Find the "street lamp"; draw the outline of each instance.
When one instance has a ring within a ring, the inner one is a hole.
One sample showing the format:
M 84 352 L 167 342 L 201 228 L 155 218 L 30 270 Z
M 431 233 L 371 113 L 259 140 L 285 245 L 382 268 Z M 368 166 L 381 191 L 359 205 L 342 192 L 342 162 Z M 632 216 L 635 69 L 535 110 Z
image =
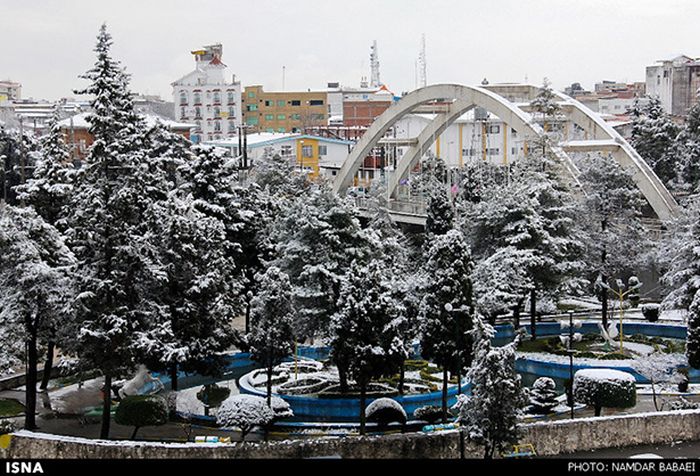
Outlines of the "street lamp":
M 300 143 L 300 158 L 299 156 L 300 162 L 300 172 L 304 173 L 303 172 L 304 150 L 304 141 L 303 139 L 299 141 Z
M 563 331 L 568 328 L 568 333 L 561 333 L 560 338 L 561 342 L 567 346 L 567 353 L 569 356 L 569 366 L 571 401 L 566 403 L 570 403 L 570 414 L 572 420 L 574 417 L 573 385 L 574 376 L 573 373 L 573 358 L 575 351 L 573 348 L 573 342 L 579 342 L 582 338 L 581 333 L 575 333 L 573 329 L 580 329 L 583 324 L 579 321 L 573 321 L 573 311 L 568 311 L 569 318 L 568 323 L 565 321 L 560 321 L 560 326 Z

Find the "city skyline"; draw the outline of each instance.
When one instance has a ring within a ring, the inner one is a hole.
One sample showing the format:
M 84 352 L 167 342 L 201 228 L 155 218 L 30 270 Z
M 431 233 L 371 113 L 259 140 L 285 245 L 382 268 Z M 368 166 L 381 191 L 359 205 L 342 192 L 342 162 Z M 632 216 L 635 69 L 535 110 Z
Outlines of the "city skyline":
M 1 76 L 23 84 L 23 97 L 52 100 L 73 95 L 71 91 L 84 85 L 78 77 L 93 64 L 90 49 L 100 24 L 106 21 L 115 40 L 114 53 L 132 76 L 132 90 L 169 99 L 173 81 L 195 68 L 190 51 L 207 44 L 223 43 L 223 61 L 244 85 L 262 84 L 268 90 L 281 90 L 284 65 L 286 90 L 324 90 L 328 81 L 356 87 L 370 72 L 370 45 L 377 39 L 382 79 L 395 94 L 415 89 L 417 60 L 422 32 L 427 38 L 428 83 L 448 82 L 475 84 L 486 78 L 492 82 L 528 82 L 538 84 L 547 76 L 558 90 L 578 81 L 587 89 L 600 80 L 644 81 L 644 68 L 658 60 L 681 54 L 698 55 L 685 40 L 694 32 L 693 20 L 700 11 L 700 5 L 687 1 L 558 2 L 542 0 L 520 4 L 511 0 L 483 3 L 443 0 L 426 4 L 414 1 L 354 2 L 349 21 L 332 2 L 297 1 L 292 9 L 284 2 L 269 0 L 250 5 L 246 2 L 149 2 L 145 5 L 128 0 L 108 9 L 81 0 L 68 4 L 41 0 L 30 5 L 14 0 L 5 1 L 5 16 L 25 19 L 30 14 L 33 21 L 15 21 L 4 29 L 6 44 L 24 45 L 7 50 Z

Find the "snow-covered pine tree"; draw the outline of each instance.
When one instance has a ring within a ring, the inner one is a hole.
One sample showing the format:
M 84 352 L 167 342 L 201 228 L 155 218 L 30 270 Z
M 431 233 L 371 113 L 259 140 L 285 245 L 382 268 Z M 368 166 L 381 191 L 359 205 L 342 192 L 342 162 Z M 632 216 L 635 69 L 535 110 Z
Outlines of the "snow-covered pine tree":
M 549 121 L 555 118 L 561 108 L 557 101 L 557 97 L 551 86 L 551 84 L 548 78 L 544 78 L 542 87 L 535 98 L 529 103 L 535 112 L 541 114 L 542 120 L 542 125 L 545 135 L 542 137 L 541 150 L 543 154 L 547 152 L 546 148 L 548 135 L 550 131 Z
M 700 288 L 700 197 L 696 196 L 683 211 L 681 216 L 672 224 L 664 245 L 660 247 L 660 261 L 667 262 L 667 270 L 662 278 L 662 283 L 666 285 L 669 291 L 663 301 L 663 306 L 668 309 L 674 309 L 689 310 Z
M 141 352 L 145 357 L 150 369 L 170 371 L 172 389 L 177 390 L 178 370 L 191 371 L 206 375 L 217 375 L 223 364 L 221 354 L 232 344 L 235 331 L 231 324 L 231 316 L 235 315 L 235 294 L 230 290 L 231 277 L 234 270 L 226 256 L 227 241 L 224 226 L 218 219 L 208 216 L 196 209 L 190 196 L 180 198 L 175 194 L 171 194 L 166 202 L 154 205 L 146 214 L 150 232 L 149 241 L 158 254 L 158 265 L 161 270 L 151 298 L 158 302 L 158 320 L 140 332 L 139 344 Z
M 300 195 L 307 189 L 308 185 L 305 175 L 300 173 L 299 169 L 295 166 L 290 157 L 284 157 L 279 154 L 270 154 L 266 153 L 254 163 L 252 170 L 252 178 L 263 190 L 267 190 L 271 195 L 279 197 L 291 197 Z
M 475 351 L 474 360 L 468 374 L 471 385 L 471 396 L 461 396 L 457 405 L 459 412 L 458 420 L 471 441 L 484 447 L 484 459 L 492 459 L 496 451 L 503 450 L 509 445 L 517 443 L 519 435 L 518 420 L 527 401 L 526 395 L 521 386 L 521 378 L 515 368 L 517 340 L 503 347 L 492 347 L 491 340 L 495 333 L 492 327 L 485 323 L 478 315 L 474 320 L 475 330 Z
M 157 253 L 149 244 L 144 216 L 159 181 L 156 169 L 150 167 L 144 149 L 142 122 L 135 113 L 128 85 L 128 76 L 110 55 L 111 37 L 104 24 L 100 29 L 95 50 L 97 57 L 94 67 L 81 77 L 90 80 L 90 85 L 81 92 L 92 96 L 92 113 L 87 117 L 94 140 L 84 165 L 77 174 L 69 205 L 72 212 L 67 222 L 68 244 L 76 256 L 79 294 L 76 307 L 77 321 L 72 349 L 84 363 L 100 370 L 104 374 L 105 386 L 102 413 L 101 438 L 109 437 L 112 378 L 133 367 L 138 357 L 137 336 L 152 322 L 157 322 L 157 304 L 151 298 L 151 285 L 160 272 L 155 264 Z
M 21 339 L 25 345 L 19 347 L 17 341 L 0 341 L 3 351 L 25 347 L 27 368 L 25 429 L 36 429 L 37 373 L 41 349 L 56 338 L 56 329 L 70 327 L 71 321 L 70 302 L 74 293 L 70 274 L 74 261 L 73 255 L 65 245 L 63 237 L 54 227 L 48 224 L 30 208 L 17 208 L 4 204 L 0 208 L 0 329 L 0 338 Z
M 419 312 L 419 318 L 421 322 L 421 355 L 443 368 L 442 402 L 443 422 L 447 417 L 447 403 L 448 371 L 460 380 L 464 370 L 472 363 L 472 346 L 471 335 L 473 311 L 471 274 L 472 270 L 471 254 L 463 234 L 457 230 L 450 230 L 446 234 L 434 236 L 427 250 L 427 261 L 422 273 L 430 278 L 426 280 Z
M 503 248 L 510 247 L 529 252 L 530 256 L 522 258 L 529 264 L 527 269 L 530 283 L 518 283 L 521 288 L 530 287 L 531 337 L 536 337 L 536 293 L 552 293 L 564 286 L 577 290 L 581 284 L 577 277 L 583 268 L 581 257 L 583 246 L 575 233 L 574 218 L 577 210 L 575 201 L 559 177 L 563 174 L 559 165 L 544 155 L 535 151 L 513 166 L 510 183 L 500 185 L 490 189 L 485 200 L 471 209 L 469 216 L 463 220 L 474 255 L 479 262 L 493 255 Z M 522 300 L 514 311 L 518 314 Z
M 539 377 L 534 383 L 529 393 L 529 411 L 530 411 L 536 414 L 550 414 L 558 404 L 556 386 L 555 381 L 548 377 Z
M 426 230 L 427 236 L 436 235 L 444 235 L 454 227 L 454 211 L 450 195 L 445 184 L 433 182 L 431 182 L 431 187 L 428 192 Z
M 700 101 L 690 109 L 685 122 L 675 142 L 672 154 L 676 155 L 677 159 L 678 174 L 678 180 L 683 188 L 692 192 L 696 192 L 700 183 Z
M 696 292 L 695 296 L 689 308 L 689 315 L 687 323 L 686 354 L 688 360 L 688 364 L 695 369 L 700 369 L 700 292 Z
M 64 208 L 68 201 L 73 186 L 72 184 L 75 172 L 75 168 L 70 159 L 70 154 L 59 125 L 60 116 L 56 108 L 49 124 L 49 133 L 39 140 L 40 147 L 37 154 L 37 159 L 30 178 L 24 183 L 15 188 L 18 200 L 25 204 L 31 206 L 50 225 L 61 228 L 60 220 L 65 213 Z M 56 343 L 54 338 L 49 341 L 41 388 L 46 389 L 52 374 L 54 350 Z
M 59 117 L 57 109 L 53 115 L 49 124 L 49 133 L 40 139 L 40 147 L 37 161 L 33 169 L 32 176 L 26 182 L 15 189 L 19 200 L 32 207 L 49 224 L 56 226 L 72 188 L 72 182 L 75 168 L 70 159 L 70 154 L 63 137 L 59 124 Z
M 649 254 L 650 243 L 641 221 L 643 207 L 646 202 L 633 181 L 631 173 L 625 170 L 610 157 L 599 155 L 591 155 L 576 163 L 581 172 L 579 180 L 586 193 L 582 198 L 583 213 L 577 224 L 585 246 L 585 262 L 594 266 L 591 282 L 606 282 L 609 278 L 635 272 Z M 603 285 L 599 291 L 603 307 L 603 326 L 607 328 L 608 291 Z
M 246 337 L 247 342 L 250 347 L 251 358 L 263 365 L 267 373 L 267 402 L 271 407 L 273 368 L 277 365 L 286 357 L 293 354 L 295 339 L 293 327 L 296 312 L 294 304 L 291 284 L 288 277 L 279 268 L 271 266 L 257 279 L 259 289 L 252 303 L 251 321 L 251 330 Z
M 661 180 L 668 186 L 672 185 L 676 178 L 677 158 L 672 152 L 673 146 L 679 131 L 678 127 L 664 110 L 659 97 L 651 97 L 646 104 L 642 105 L 637 100 L 632 111 L 633 118 L 631 144 L 640 155 L 650 166 Z
M 328 333 L 331 316 L 337 312 L 341 286 L 353 261 L 367 262 L 376 251 L 375 242 L 361 226 L 356 216 L 356 211 L 350 202 L 341 198 L 326 186 L 321 186 L 308 194 L 286 204 L 271 229 L 271 239 L 275 246 L 275 259 L 271 262 L 289 276 L 292 283 L 299 313 L 295 330 L 298 337 L 304 339 Z
M 359 386 L 360 394 L 360 433 L 365 434 L 367 386 L 373 378 L 394 375 L 399 369 L 401 363 L 407 356 L 402 329 L 406 324 L 402 311 L 400 302 L 395 299 L 394 291 L 387 275 L 389 271 L 378 261 L 372 260 L 366 265 L 354 262 L 342 287 L 338 306 L 339 312 L 333 316 L 331 324 L 331 359 L 338 365 L 347 367 L 349 375 Z
M 169 184 L 169 189 L 177 188 L 180 184 L 180 177 L 178 173 L 179 168 L 192 159 L 191 143 L 186 138 L 179 134 L 170 131 L 159 119 L 154 124 L 148 128 L 145 134 L 144 139 L 147 149 L 149 158 L 162 170 Z

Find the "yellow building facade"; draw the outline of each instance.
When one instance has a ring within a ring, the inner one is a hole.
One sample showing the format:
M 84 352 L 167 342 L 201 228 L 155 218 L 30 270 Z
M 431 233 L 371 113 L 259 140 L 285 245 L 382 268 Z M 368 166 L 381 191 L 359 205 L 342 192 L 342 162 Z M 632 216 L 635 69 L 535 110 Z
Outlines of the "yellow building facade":
M 307 127 L 328 125 L 328 101 L 326 92 L 266 92 L 261 85 L 245 87 L 242 98 L 243 121 L 253 132 L 302 132 Z

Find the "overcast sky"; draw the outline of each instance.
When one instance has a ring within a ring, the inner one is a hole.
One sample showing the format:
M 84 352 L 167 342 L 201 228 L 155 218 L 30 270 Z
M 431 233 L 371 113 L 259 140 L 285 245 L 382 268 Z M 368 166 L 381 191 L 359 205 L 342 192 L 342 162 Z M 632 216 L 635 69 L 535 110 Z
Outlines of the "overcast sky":
M 106 21 L 115 41 L 113 52 L 132 75 L 132 90 L 171 98 L 171 82 L 192 70 L 194 64 L 190 51 L 207 44 L 221 42 L 224 46 L 223 60 L 245 85 L 262 84 L 268 90 L 282 89 L 282 67 L 286 65 L 286 89 L 323 89 L 330 80 L 357 87 L 361 76 L 369 76 L 369 53 L 372 40 L 378 40 L 382 79 L 395 93 L 415 89 L 415 64 L 422 32 L 427 36 L 428 82 L 479 83 L 485 76 L 491 82 L 525 81 L 540 83 L 546 75 L 558 89 L 577 81 L 589 89 L 598 80 L 643 81 L 645 65 L 682 53 L 700 57 L 700 0 L 403 0 L 119 0 L 0 0 L 2 24 L 0 31 L 0 79 L 11 79 L 23 83 L 23 97 L 54 99 L 72 95 L 71 90 L 83 86 L 77 75 L 89 68 L 94 60 L 92 49 L 100 23 Z

